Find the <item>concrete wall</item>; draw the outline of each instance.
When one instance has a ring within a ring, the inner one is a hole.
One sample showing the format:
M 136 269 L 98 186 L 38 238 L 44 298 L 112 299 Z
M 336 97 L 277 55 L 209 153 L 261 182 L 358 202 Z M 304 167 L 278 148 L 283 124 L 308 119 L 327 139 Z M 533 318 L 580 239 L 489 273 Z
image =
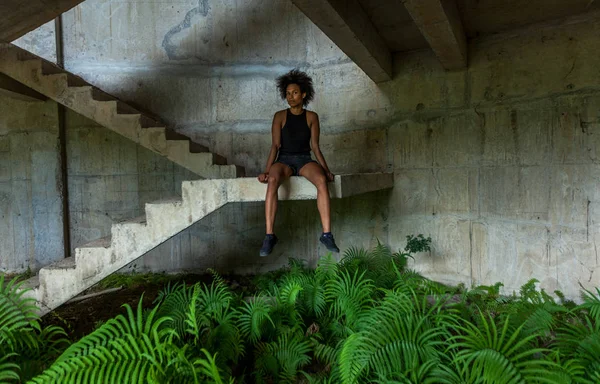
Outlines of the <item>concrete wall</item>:
M 56 64 L 57 59 L 56 54 L 56 46 L 55 21 L 51 21 L 30 32 L 13 42 L 14 44 L 35 54 Z
M 598 23 L 567 23 L 552 30 L 540 28 L 471 42 L 469 71 L 445 72 L 430 52 L 416 52 L 397 58 L 394 81 L 376 86 L 288 1 L 224 1 L 219 3 L 202 0 L 173 2 L 89 0 L 64 15 L 66 66 L 109 92 L 155 112 L 171 124 L 237 164 L 244 165 L 251 176 L 263 169 L 270 142 L 270 122 L 276 109 L 285 108 L 274 87 L 274 77 L 295 66 L 312 73 L 318 92 L 312 107 L 322 118 L 322 150 L 335 173 L 394 170 L 396 182 L 394 190 L 333 203 L 333 230 L 341 247 L 374 245 L 377 237 L 396 249 L 404 246 L 406 234 L 424 233 L 433 237 L 433 252 L 418 256 L 413 266 L 428 276 L 447 283 L 488 284 L 503 280 L 509 293 L 534 276 L 549 290 L 559 289 L 571 297 L 578 296 L 580 282 L 587 287 L 600 285 L 596 246 L 600 230 L 598 149 L 600 96 Z M 275 267 L 294 255 L 314 261 L 322 251 L 318 247 L 319 222 L 314 202 L 282 203 L 276 228 L 281 240 L 274 255 L 264 260 L 256 256 L 263 233 L 263 204 L 229 205 L 139 260 L 135 269 L 174 270 L 213 266 L 250 272 Z M 105 178 L 106 190 L 124 192 L 123 187 L 108 187 L 114 175 L 144 175 L 140 159 L 130 158 L 126 171 L 106 160 L 106 166 L 84 175 Z M 106 219 L 93 219 L 94 235 L 105 233 L 117 214 Z M 116 199 L 99 199 L 98 214 L 115 211 L 110 204 L 120 205 Z M 123 206 L 132 207 L 142 204 L 139 194 Z M 125 151 L 129 157 L 137 150 L 130 148 Z
M 62 205 L 58 143 L 58 130 L 56 121 L 57 107 L 55 102 L 27 102 L 0 95 L 0 268 L 0 272 L 20 273 L 29 269 L 34 270 L 58 260 L 64 257 L 62 211 Z

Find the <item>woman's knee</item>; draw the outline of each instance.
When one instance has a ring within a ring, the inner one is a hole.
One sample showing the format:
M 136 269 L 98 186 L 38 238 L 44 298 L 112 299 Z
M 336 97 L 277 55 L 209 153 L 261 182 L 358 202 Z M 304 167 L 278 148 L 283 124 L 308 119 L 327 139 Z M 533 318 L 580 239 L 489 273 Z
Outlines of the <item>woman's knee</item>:
M 327 188 L 327 181 L 326 176 L 322 173 L 321 173 L 314 177 L 314 184 L 318 189 L 321 188 Z
M 267 181 L 268 185 L 271 186 L 278 186 L 280 181 L 280 176 L 278 175 L 269 175 Z

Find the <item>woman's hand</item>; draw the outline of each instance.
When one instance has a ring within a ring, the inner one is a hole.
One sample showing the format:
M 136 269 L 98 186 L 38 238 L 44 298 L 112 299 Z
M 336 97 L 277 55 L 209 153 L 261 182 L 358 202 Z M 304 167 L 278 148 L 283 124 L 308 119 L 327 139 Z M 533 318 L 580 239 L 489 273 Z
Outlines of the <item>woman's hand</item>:
M 259 174 L 257 178 L 259 182 L 263 183 L 267 183 L 268 181 L 268 176 L 269 176 L 268 172 L 264 172 L 260 174 Z
M 334 180 L 335 175 L 332 172 L 328 171 L 326 173 L 326 177 L 329 182 L 333 182 Z

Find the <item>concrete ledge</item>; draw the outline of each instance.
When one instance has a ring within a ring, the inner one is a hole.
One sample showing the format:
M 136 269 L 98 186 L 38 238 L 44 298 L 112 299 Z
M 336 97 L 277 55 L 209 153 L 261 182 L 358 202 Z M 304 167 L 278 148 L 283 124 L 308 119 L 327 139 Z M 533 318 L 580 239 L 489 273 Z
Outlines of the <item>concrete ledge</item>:
M 343 198 L 379 190 L 393 188 L 393 173 L 366 173 L 364 174 L 358 174 L 336 175 L 334 182 L 328 183 L 329 192 L 331 198 Z M 237 202 L 264 201 L 267 188 L 267 185 L 261 183 L 254 177 L 252 178 L 240 178 L 232 180 L 225 180 L 227 183 L 227 198 L 228 202 Z M 278 195 L 280 200 L 306 200 L 317 199 L 316 188 L 306 179 L 302 177 L 292 177 L 279 187 Z

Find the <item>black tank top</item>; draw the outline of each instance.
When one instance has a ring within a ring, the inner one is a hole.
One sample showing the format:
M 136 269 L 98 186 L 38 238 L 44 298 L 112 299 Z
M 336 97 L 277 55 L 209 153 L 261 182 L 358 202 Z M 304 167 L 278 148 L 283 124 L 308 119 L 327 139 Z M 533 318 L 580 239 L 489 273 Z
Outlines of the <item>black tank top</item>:
M 286 122 L 281 131 L 281 146 L 279 150 L 279 154 L 284 155 L 297 155 L 310 154 L 311 149 L 310 144 L 311 132 L 307 122 L 306 112 L 305 108 L 300 115 L 295 115 L 291 113 L 290 109 L 287 109 L 287 113 Z

